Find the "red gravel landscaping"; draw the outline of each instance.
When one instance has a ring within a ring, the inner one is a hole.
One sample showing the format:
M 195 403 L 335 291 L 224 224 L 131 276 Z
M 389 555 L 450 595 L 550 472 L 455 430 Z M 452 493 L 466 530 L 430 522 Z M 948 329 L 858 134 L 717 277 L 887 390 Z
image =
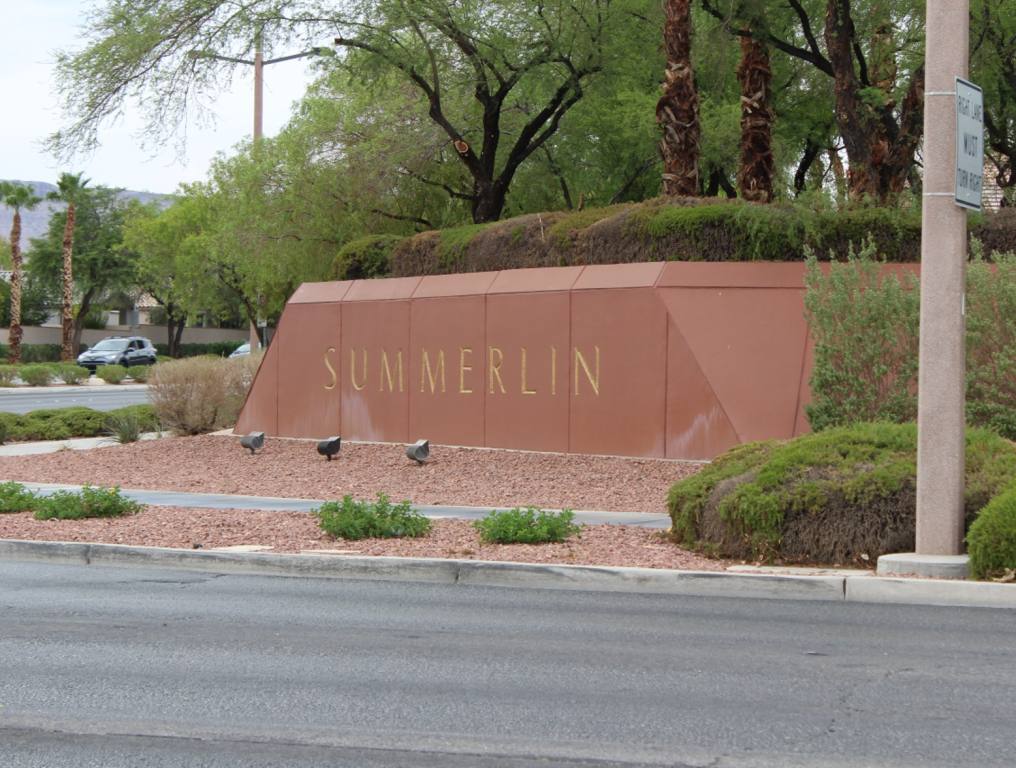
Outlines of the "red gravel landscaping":
M 45 455 L 0 457 L 0 479 L 54 483 L 116 485 L 126 488 L 331 499 L 350 494 L 358 498 L 373 498 L 382 491 L 395 500 L 407 499 L 418 504 L 497 506 L 528 505 L 586 510 L 665 513 L 667 491 L 675 481 L 698 471 L 701 464 L 663 460 L 539 453 L 433 446 L 432 461 L 420 467 L 406 459 L 401 445 L 345 443 L 338 459 L 329 463 L 316 454 L 314 442 L 270 438 L 262 452 L 253 456 L 243 450 L 234 436 L 205 435 L 193 437 L 176 437 L 83 451 L 67 450 Z
M 337 461 L 327 462 L 315 453 L 313 442 L 270 438 L 262 452 L 252 457 L 240 447 L 236 436 L 207 435 L 169 438 L 82 451 L 66 450 L 44 455 L 0 457 L 0 480 L 97 485 L 140 489 L 334 499 L 350 494 L 358 498 L 374 498 L 380 492 L 419 504 L 483 506 L 525 506 L 665 514 L 667 489 L 676 481 L 699 470 L 701 464 L 665 460 L 555 454 L 433 446 L 431 461 L 421 467 L 407 460 L 400 445 L 346 443 Z M 729 564 L 686 551 L 666 540 L 661 532 L 630 526 L 587 525 L 580 536 L 560 544 L 483 545 L 470 521 L 436 520 L 430 533 L 419 539 L 374 539 L 351 542 L 332 539 L 320 530 L 314 517 L 305 513 L 149 507 L 137 515 L 122 518 L 69 521 L 36 521 L 27 513 L 0 515 L 0 538 L 70 541 L 203 549 L 258 544 L 278 553 L 336 549 L 345 554 L 451 558 L 593 565 L 718 570 Z

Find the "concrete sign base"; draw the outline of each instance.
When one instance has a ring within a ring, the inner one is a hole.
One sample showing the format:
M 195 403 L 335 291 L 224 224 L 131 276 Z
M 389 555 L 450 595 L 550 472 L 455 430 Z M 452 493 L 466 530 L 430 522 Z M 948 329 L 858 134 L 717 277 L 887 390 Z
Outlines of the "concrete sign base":
M 809 400 L 810 343 L 803 311 L 804 265 L 799 263 L 728 264 L 673 262 L 515 270 L 442 276 L 303 284 L 290 300 L 243 409 L 236 431 L 318 439 L 341 434 L 345 439 L 408 443 L 423 438 L 438 444 L 685 459 L 709 459 L 737 444 L 754 440 L 791 437 L 808 430 L 802 406 Z

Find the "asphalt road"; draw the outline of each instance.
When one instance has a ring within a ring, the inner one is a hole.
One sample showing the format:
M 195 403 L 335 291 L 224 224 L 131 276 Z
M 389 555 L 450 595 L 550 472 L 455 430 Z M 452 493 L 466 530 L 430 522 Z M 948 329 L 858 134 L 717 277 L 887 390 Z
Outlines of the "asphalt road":
M 147 387 L 135 385 L 111 385 L 109 386 L 95 386 L 11 388 L 0 389 L 0 412 L 23 414 L 34 410 L 82 406 L 101 411 L 108 411 L 129 405 L 147 403 L 148 399 Z
M 727 599 L 204 574 L 152 569 L 0 563 L 0 766 L 99 766 L 312 766 L 461 768 L 637 765 L 698 766 L 1011 766 L 1016 733 L 1016 670 L 1011 649 L 1016 617 L 1012 611 Z

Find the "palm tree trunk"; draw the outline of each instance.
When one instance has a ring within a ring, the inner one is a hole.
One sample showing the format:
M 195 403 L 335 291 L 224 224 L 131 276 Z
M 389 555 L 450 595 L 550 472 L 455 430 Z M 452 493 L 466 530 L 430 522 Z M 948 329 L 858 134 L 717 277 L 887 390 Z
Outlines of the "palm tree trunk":
M 660 149 L 664 164 L 663 181 L 663 193 L 669 195 L 697 195 L 699 190 L 698 167 L 700 130 L 697 92 L 691 63 L 691 23 L 690 12 L 691 0 L 665 0 L 664 46 L 667 58 L 667 67 L 662 96 L 657 105 L 656 116 L 663 133 Z
M 17 365 L 20 361 L 23 331 L 21 323 L 22 281 L 22 260 L 20 246 L 21 229 L 22 223 L 19 209 L 15 208 L 13 218 L 10 241 L 12 266 L 9 341 L 9 362 Z
M 73 238 L 75 223 L 75 206 L 73 202 L 68 204 L 63 242 L 62 293 L 62 339 L 61 360 L 67 362 L 73 361 L 75 357 L 73 346 L 74 333 L 73 302 L 73 284 L 72 261 Z
M 737 76 L 741 86 L 741 163 L 738 175 L 738 186 L 741 197 L 746 200 L 767 203 L 773 199 L 773 185 L 774 163 L 772 148 L 772 133 L 773 113 L 771 107 L 771 72 L 768 48 L 764 43 L 750 36 L 742 36 L 740 40 L 741 56 L 737 71 Z

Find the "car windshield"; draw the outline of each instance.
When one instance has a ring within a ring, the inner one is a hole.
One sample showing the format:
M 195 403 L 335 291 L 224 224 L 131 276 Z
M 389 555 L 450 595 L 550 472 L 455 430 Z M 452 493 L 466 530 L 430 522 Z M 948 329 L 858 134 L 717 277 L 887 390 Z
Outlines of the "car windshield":
M 124 350 L 127 345 L 127 340 L 121 339 L 108 339 L 98 342 L 92 349 L 92 351 L 99 351 L 116 352 Z

